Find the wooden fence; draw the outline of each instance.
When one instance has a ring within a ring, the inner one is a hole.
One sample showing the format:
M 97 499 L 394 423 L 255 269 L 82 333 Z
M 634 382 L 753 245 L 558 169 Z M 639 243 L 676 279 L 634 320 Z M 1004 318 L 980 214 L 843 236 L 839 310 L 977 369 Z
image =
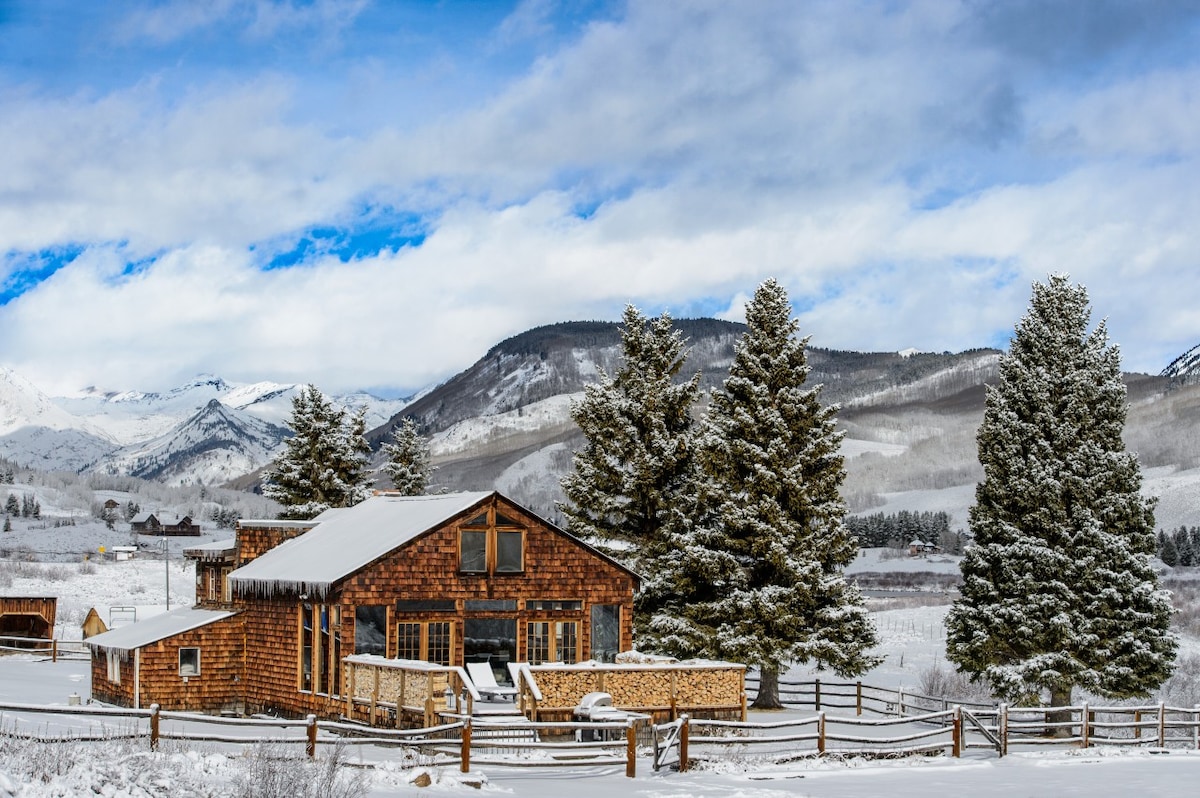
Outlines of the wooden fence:
M 24 653 L 43 653 L 49 655 L 54 662 L 60 658 L 81 659 L 90 659 L 90 652 L 84 641 L 78 640 L 60 640 L 56 638 L 36 638 L 17 636 L 0 636 L 0 651 L 4 651 Z
M 494 721 L 455 715 L 450 723 L 416 730 L 383 729 L 354 723 L 318 720 L 313 714 L 302 720 L 263 718 L 245 719 L 163 711 L 156 705 L 144 710 L 88 706 L 51 706 L 2 702 L 0 706 L 1 735 L 48 743 L 68 741 L 90 742 L 123 739 L 145 739 L 149 750 L 158 750 L 161 740 L 247 745 L 264 744 L 303 744 L 307 757 L 315 757 L 320 745 L 372 746 L 410 749 L 426 754 L 434 765 L 458 764 L 464 774 L 474 765 L 554 767 L 624 766 L 627 777 L 636 776 L 637 738 L 634 722 L 562 722 Z M 40 732 L 23 731 L 15 721 L 25 715 L 65 717 L 53 727 L 49 720 L 39 721 Z M 217 727 L 213 732 L 171 727 L 171 723 Z M 499 750 L 508 754 L 503 757 L 488 757 Z M 52 733 L 51 728 L 60 728 L 62 733 Z

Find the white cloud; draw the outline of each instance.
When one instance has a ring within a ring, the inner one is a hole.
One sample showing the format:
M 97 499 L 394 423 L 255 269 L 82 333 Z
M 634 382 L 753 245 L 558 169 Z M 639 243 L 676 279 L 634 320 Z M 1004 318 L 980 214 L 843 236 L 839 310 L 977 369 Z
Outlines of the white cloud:
M 622 20 L 592 22 L 572 44 L 537 61 L 525 75 L 467 111 L 428 117 L 379 76 L 397 74 L 383 53 L 367 53 L 344 74 L 374 76 L 365 83 L 330 74 L 320 96 L 295 74 L 224 75 L 170 98 L 155 78 L 109 94 L 50 98 L 9 94 L 0 99 L 0 143 L 12 167 L 0 171 L 0 252 L 27 252 L 71 242 L 89 246 L 84 256 L 0 311 L 0 360 L 37 380 L 154 389 L 203 370 L 233 378 L 314 381 L 330 391 L 378 384 L 414 388 L 449 377 L 500 339 L 538 324 L 580 318 L 616 318 L 624 304 L 675 307 L 703 301 L 738 319 L 747 296 L 767 275 L 779 278 L 802 309 L 802 331 L 818 346 L 865 349 L 957 349 L 988 344 L 1011 329 L 1026 305 L 1030 283 L 1062 270 L 1085 284 L 1131 367 L 1154 371 L 1200 338 L 1200 321 L 1189 293 L 1197 248 L 1196 67 L 1183 65 L 1093 75 L 1078 86 L 969 35 L 971 6 L 930 1 L 883 8 L 830 2 L 690 5 L 635 1 Z M 293 268 L 262 272 L 248 246 L 282 241 L 311 226 L 345 224 L 366 205 L 428 214 L 429 234 L 421 247 L 350 261 L 325 256 Z M 220 16 L 256 8 L 264 37 L 289 25 L 353 24 L 360 4 L 205 5 L 156 35 L 170 42 Z M 371 127 L 351 131 L 320 102 L 332 85 L 373 106 Z M 530 1 L 511 15 L 501 33 L 542 26 L 548 7 Z M 135 276 L 121 275 L 125 260 L 159 256 Z

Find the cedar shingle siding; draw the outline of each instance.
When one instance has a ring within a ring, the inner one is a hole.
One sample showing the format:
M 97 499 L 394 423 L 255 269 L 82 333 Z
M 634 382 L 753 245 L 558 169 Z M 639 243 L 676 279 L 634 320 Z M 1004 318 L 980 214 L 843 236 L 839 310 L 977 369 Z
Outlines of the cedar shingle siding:
M 466 655 L 465 624 L 489 618 L 515 628 L 515 650 L 503 652 L 512 662 L 532 659 L 528 628 L 531 621 L 574 624 L 576 648 L 568 655 L 586 661 L 592 654 L 592 605 L 619 606 L 619 649 L 631 648 L 634 574 L 497 493 L 421 497 L 410 501 L 442 502 L 459 510 L 424 530 L 402 532 L 406 499 L 378 495 L 358 507 L 333 512 L 340 535 L 372 534 L 387 541 L 392 528 L 358 529 L 355 518 L 386 519 L 391 511 L 398 519 L 394 544 L 387 543 L 373 560 L 313 586 L 275 568 L 297 554 L 297 545 L 322 542 L 320 537 L 279 546 L 322 523 L 251 521 L 239 522 L 236 563 L 238 570 L 256 561 L 257 567 L 231 573 L 233 616 L 140 648 L 141 707 L 153 701 L 169 709 L 228 710 L 336 717 L 345 712 L 344 683 L 334 683 L 334 673 L 346 678 L 330 650 L 321 651 L 321 641 L 340 639 L 340 657 L 355 654 L 355 613 L 358 607 L 385 607 L 386 656 L 395 657 L 399 652 L 398 624 L 450 623 L 449 664 L 462 666 Z M 491 524 L 487 573 L 460 573 L 460 532 L 483 513 Z M 131 705 L 133 673 L 123 670 L 120 688 L 108 683 L 105 651 L 93 649 L 93 696 L 114 703 Z M 495 521 L 499 515 L 504 531 L 523 530 L 522 570 L 510 573 L 496 572 Z M 201 674 L 184 682 L 178 668 L 178 648 L 191 646 L 201 648 Z M 304 612 L 313 620 L 309 640 L 314 684 L 303 685 Z M 327 684 L 317 680 L 322 663 L 330 676 Z M 417 602 L 439 602 L 428 612 Z

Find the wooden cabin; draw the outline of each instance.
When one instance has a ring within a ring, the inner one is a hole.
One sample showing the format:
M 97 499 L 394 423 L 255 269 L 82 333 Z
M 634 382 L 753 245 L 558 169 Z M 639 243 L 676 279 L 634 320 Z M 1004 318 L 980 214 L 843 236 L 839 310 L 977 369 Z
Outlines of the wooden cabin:
M 129 632 L 119 640 L 107 634 L 88 639 L 93 649 L 93 695 L 102 700 L 144 706 L 149 694 L 164 708 L 223 710 L 230 705 L 229 694 L 188 690 L 169 653 L 193 647 L 202 676 L 233 685 L 243 711 L 336 717 L 346 710 L 344 657 L 363 653 L 449 665 L 489 662 L 498 680 L 508 680 L 507 663 L 606 661 L 632 645 L 632 610 L 638 575 L 496 492 L 475 492 L 413 497 L 379 494 L 353 507 L 328 511 L 310 522 L 241 520 L 232 549 L 226 543 L 190 549 L 197 564 L 197 608 L 188 612 L 208 612 L 210 620 L 181 631 L 157 630 L 153 640 Z M 174 693 L 147 682 L 147 654 L 137 662 L 135 652 L 146 646 L 157 646 L 153 668 L 168 670 Z M 104 683 L 112 675 L 141 681 L 138 693 Z M 108 664 L 114 650 L 117 663 L 133 659 L 138 667 Z M 244 641 L 239 664 L 229 654 Z
M 48 640 L 52 638 L 56 621 L 57 597 L 0 597 L 0 637 L 28 638 L 38 640 Z M 15 641 L 7 640 L 4 645 L 13 645 Z
M 161 528 L 161 525 L 156 514 L 148 511 L 136 514 L 130 520 L 131 530 L 138 533 L 145 534 L 157 534 Z

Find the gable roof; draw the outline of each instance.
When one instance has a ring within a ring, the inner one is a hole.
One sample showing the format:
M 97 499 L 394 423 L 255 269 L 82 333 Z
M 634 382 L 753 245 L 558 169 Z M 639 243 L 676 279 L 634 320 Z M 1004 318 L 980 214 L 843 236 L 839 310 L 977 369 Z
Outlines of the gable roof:
M 163 639 L 207 625 L 234 615 L 236 611 L 198 609 L 193 607 L 179 609 L 157 615 L 145 620 L 118 627 L 83 640 L 87 645 L 99 648 L 128 651 L 140 648 Z
M 231 572 L 228 580 L 239 590 L 268 594 L 281 590 L 323 595 L 335 583 L 402 545 L 481 503 L 495 494 L 491 492 L 464 492 L 458 493 L 411 497 L 375 495 L 352 507 L 321 513 L 314 528 L 272 549 L 246 565 Z
M 324 595 L 338 582 L 392 551 L 496 496 L 540 521 L 549 530 L 565 537 L 598 558 L 629 574 L 638 584 L 642 577 L 599 550 L 572 536 L 496 491 L 484 491 L 421 496 L 375 495 L 352 507 L 326 510 L 310 523 L 315 524 L 312 529 L 277 546 L 229 574 L 228 580 L 239 591 L 271 596 L 278 591 Z M 273 525 L 280 522 L 261 521 L 254 524 Z

